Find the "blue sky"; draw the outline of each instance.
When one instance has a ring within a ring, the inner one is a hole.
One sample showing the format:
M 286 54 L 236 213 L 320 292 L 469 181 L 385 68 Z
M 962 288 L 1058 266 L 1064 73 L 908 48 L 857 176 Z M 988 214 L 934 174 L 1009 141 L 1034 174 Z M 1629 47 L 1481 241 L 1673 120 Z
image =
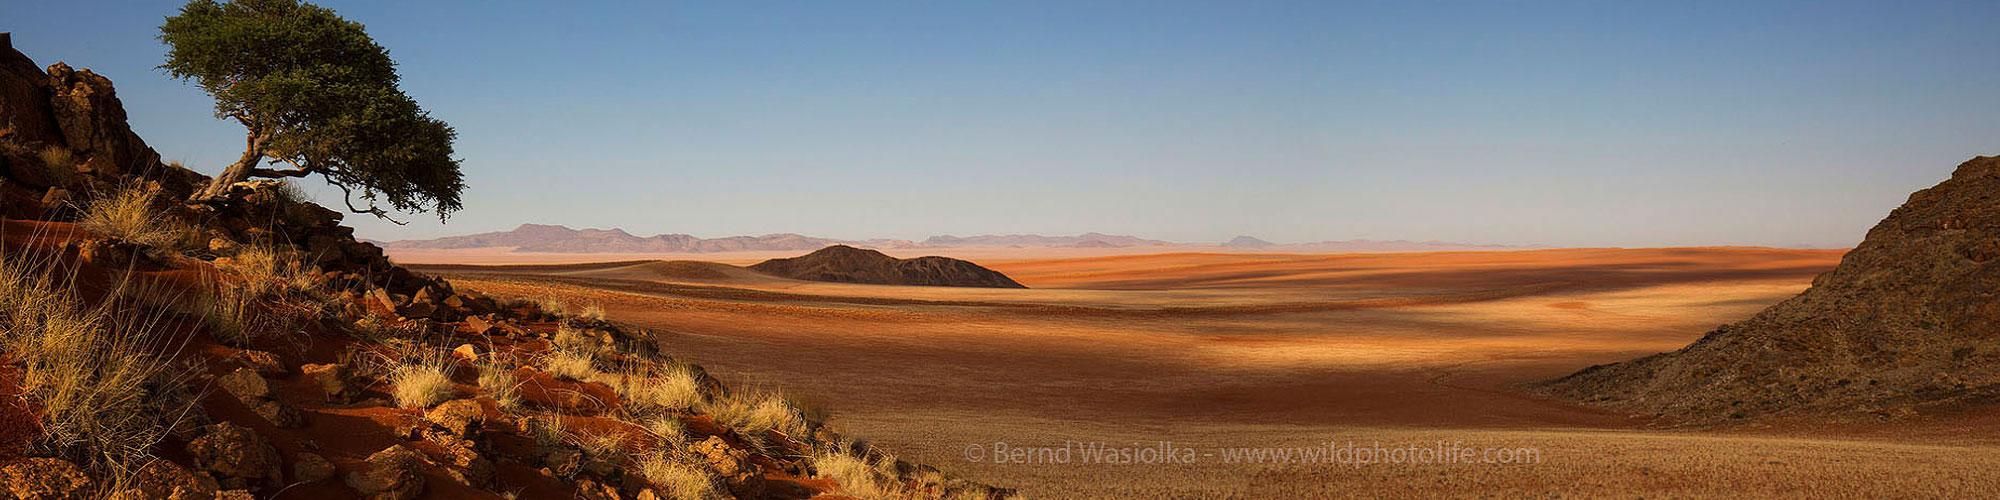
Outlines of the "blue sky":
M 1936 183 L 1971 155 L 2000 153 L 2000 36 L 1993 35 L 2000 2 L 982 2 L 642 3 L 329 1 L 324 4 L 361 23 L 398 59 L 407 92 L 458 129 L 468 186 L 465 209 L 444 226 L 422 215 L 403 227 L 351 217 L 366 238 L 397 239 L 497 230 L 534 222 L 714 236 L 792 232 L 834 237 L 922 237 L 934 234 L 1107 232 L 1211 242 L 1243 233 L 1282 242 L 1359 238 L 1598 246 L 1850 244 L 1912 191 Z M 153 37 L 177 2 L 0 2 L 0 26 L 38 64 L 66 61 L 113 77 L 138 132 L 166 156 L 211 174 L 239 154 L 241 130 L 212 116 L 206 95 L 155 70 L 165 50 Z

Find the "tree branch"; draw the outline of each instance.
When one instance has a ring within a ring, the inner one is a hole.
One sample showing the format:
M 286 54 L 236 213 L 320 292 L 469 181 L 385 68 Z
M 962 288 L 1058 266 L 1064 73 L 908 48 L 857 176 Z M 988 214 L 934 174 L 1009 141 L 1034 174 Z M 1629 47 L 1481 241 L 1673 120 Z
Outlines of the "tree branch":
M 369 214 L 398 225 L 407 225 L 407 222 L 397 220 L 389 216 L 387 212 L 376 206 L 371 202 L 369 208 L 365 210 L 354 206 L 352 199 L 352 188 L 344 184 L 328 179 L 328 183 L 337 187 L 343 190 L 343 202 L 352 213 L 361 214 Z
M 290 177 L 305 177 L 318 171 L 310 166 L 302 166 L 291 159 L 276 157 L 266 151 L 265 156 L 272 157 L 275 161 L 285 163 L 295 168 L 288 169 L 253 168 L 250 172 L 252 176 L 269 178 Z

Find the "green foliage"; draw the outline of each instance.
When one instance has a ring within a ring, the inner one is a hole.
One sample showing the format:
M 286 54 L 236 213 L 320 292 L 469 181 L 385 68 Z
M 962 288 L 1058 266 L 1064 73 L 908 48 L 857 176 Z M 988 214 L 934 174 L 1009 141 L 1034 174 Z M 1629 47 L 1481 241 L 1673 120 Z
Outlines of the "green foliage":
M 294 0 L 236 0 L 228 3 L 192 0 L 161 26 L 161 39 L 170 46 L 164 69 L 177 78 L 192 80 L 215 98 L 217 118 L 234 119 L 247 128 L 249 144 L 242 159 L 216 179 L 219 187 L 251 177 L 300 177 L 316 174 L 345 191 L 349 210 L 387 217 L 379 202 L 402 212 L 434 211 L 442 219 L 461 207 L 462 176 L 451 146 L 456 134 L 445 122 L 432 118 L 398 87 L 398 76 L 386 50 L 373 41 L 361 24 L 341 18 L 330 9 Z M 255 167 L 264 157 L 293 167 L 285 170 Z

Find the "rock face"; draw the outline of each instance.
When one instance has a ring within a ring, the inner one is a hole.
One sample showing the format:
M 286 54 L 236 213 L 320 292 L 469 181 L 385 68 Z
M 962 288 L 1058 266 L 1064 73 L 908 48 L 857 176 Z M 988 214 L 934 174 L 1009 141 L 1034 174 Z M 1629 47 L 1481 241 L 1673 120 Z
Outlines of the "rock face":
M 1916 193 L 1869 232 L 1864 242 L 1847 254 L 1837 268 L 1816 278 L 1811 288 L 1744 321 L 1719 328 L 1686 348 L 1617 364 L 1594 366 L 1549 384 L 1551 393 L 1609 407 L 1687 421 L 1709 421 L 1775 415 L 1815 418 L 1860 415 L 1891 416 L 1993 400 L 2000 392 L 2000 157 L 1979 157 L 1961 164 L 1949 180 Z
M 963 260 L 932 256 L 909 259 L 897 259 L 880 252 L 836 244 L 800 257 L 770 260 L 748 267 L 754 271 L 786 278 L 815 281 L 872 284 L 1004 288 L 1026 288 L 1005 275 Z

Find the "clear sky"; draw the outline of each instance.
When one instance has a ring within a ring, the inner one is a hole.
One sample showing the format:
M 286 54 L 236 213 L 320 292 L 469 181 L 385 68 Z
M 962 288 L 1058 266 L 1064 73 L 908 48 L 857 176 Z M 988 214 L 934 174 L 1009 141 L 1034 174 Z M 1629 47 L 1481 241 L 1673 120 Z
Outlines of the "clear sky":
M 351 216 L 365 238 L 399 239 L 496 230 L 534 222 L 717 236 L 790 232 L 841 238 L 922 237 L 934 234 L 1107 232 L 1186 241 L 1217 241 L 1242 233 L 1280 242 L 1359 238 L 1563 245 L 1850 244 L 1914 190 L 1934 184 L 1971 155 L 2000 153 L 2000 2 L 1013 2 L 415 2 L 382 0 L 324 2 L 367 29 L 399 62 L 406 91 L 458 130 L 468 187 L 464 210 L 444 226 L 422 215 L 404 228 Z M 161 73 L 157 26 L 178 2 L 0 1 L 0 26 L 37 63 L 68 62 L 112 77 L 139 133 L 165 156 L 211 174 L 239 154 L 241 129 L 211 116 L 208 96 Z

